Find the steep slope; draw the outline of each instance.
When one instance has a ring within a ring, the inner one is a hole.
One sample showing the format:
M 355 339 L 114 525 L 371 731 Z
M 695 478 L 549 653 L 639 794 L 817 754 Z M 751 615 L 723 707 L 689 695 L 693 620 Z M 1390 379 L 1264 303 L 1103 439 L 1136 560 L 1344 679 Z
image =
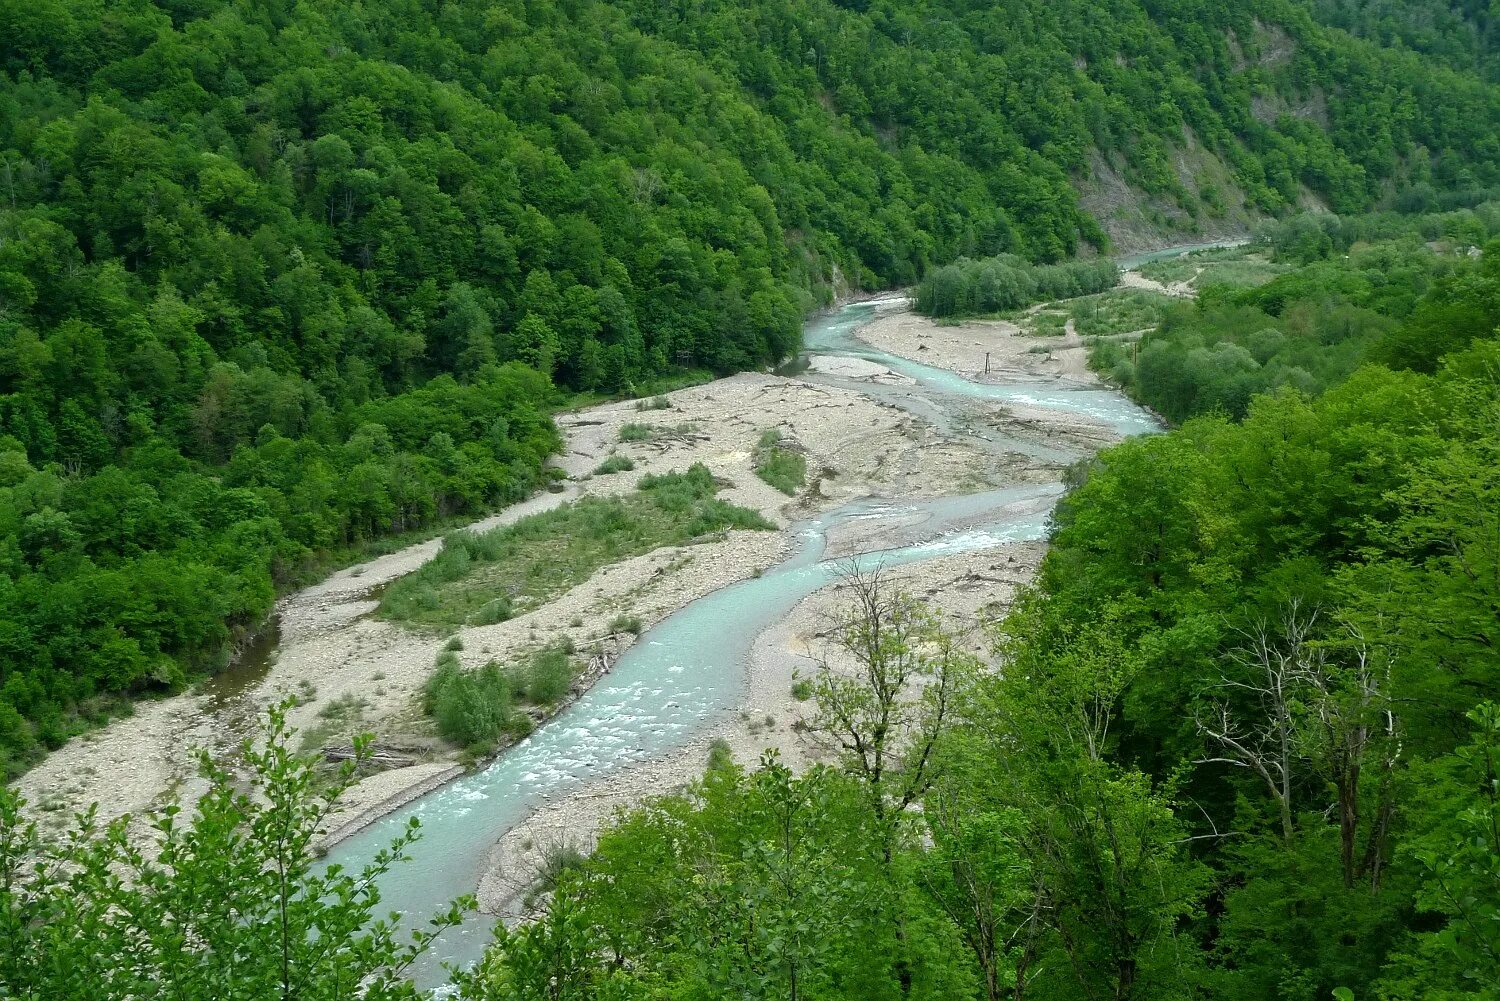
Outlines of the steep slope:
M 546 418 L 554 382 L 572 389 L 627 393 L 683 366 L 725 372 L 770 363 L 794 348 L 800 317 L 840 287 L 912 283 L 931 263 L 1005 251 L 1044 261 L 1167 233 L 1227 229 L 1309 199 L 1352 210 L 1418 185 L 1457 194 L 1500 180 L 1496 89 L 1466 74 L 1325 30 L 1289 2 L 1086 0 L 732 3 L 552 2 L 41 0 L 0 5 L 0 709 L 0 747 L 16 763 L 77 729 L 76 711 L 107 712 L 102 696 L 180 684 L 185 671 L 214 668 L 267 611 L 278 589 L 313 571 L 330 550 L 510 501 L 535 485 L 554 437 Z

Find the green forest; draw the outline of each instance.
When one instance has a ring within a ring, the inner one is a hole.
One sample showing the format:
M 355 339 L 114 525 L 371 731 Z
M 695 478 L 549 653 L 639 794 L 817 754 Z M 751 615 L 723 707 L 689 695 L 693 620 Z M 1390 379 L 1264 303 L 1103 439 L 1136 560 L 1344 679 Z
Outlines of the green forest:
M 739 0 L 364 0 L 0 0 L 0 777 L 12 778 L 90 726 L 226 667 L 286 592 L 371 549 L 429 535 L 554 485 L 560 408 L 775 365 L 798 350 L 802 319 L 854 290 L 914 287 L 921 310 L 947 319 L 1110 290 L 1121 246 L 1166 231 L 1185 243 L 1252 227 L 1253 280 L 1203 281 L 1192 300 L 1145 304 L 1145 332 L 1081 322 L 1095 368 L 1170 425 L 1071 469 L 1039 578 L 982 638 L 1003 672 L 988 671 L 923 603 L 873 573 L 844 581 L 858 600 L 828 631 L 861 673 L 804 679 L 814 729 L 844 753 L 807 771 L 713 753 L 693 786 L 619 814 L 590 854 L 559 852 L 538 891 L 546 905 L 454 981 L 466 1001 L 1062 999 L 1498 999 L 1500 978 L 1500 14 L 1482 0 Z M 149 852 L 118 821 L 45 842 L 10 789 L 0 789 L 0 998 L 415 999 L 409 965 L 475 903 L 461 899 L 412 938 L 382 918 L 377 877 L 406 858 L 414 827 L 363 873 L 319 866 L 317 833 L 372 751 L 364 739 L 336 778 L 297 756 L 281 709 L 241 757 L 252 786 L 204 758 L 206 797 L 155 818 Z M 431 627 L 500 620 L 620 555 L 590 546 L 589 525 L 627 520 L 642 550 L 730 527 L 765 527 L 699 468 L 487 537 L 469 537 L 387 593 L 382 615 Z M 532 725 L 516 705 L 556 704 L 572 681 L 564 656 L 540 653 L 519 682 L 491 668 L 465 672 L 449 647 L 425 696 L 451 740 L 489 746 Z M 756 452 L 763 479 L 790 496 L 806 483 L 802 456 L 766 437 Z M 497 587 L 467 607 L 443 601 L 455 562 L 495 564 Z M 527 548 L 538 525 L 571 532 L 566 574 Z
M 118 707 L 118 696 L 168 690 L 225 662 L 264 618 L 277 594 L 372 539 L 422 530 L 514 500 L 539 485 L 554 438 L 547 412 L 573 393 L 634 394 L 679 371 L 729 372 L 776 362 L 795 349 L 801 317 L 842 289 L 912 284 L 934 264 L 1004 254 L 1043 264 L 1110 248 L 1103 222 L 1084 208 L 1078 191 L 1097 163 L 1109 163 L 1185 233 L 1224 217 L 1233 203 L 1274 215 L 1311 197 L 1352 212 L 1392 199 L 1464 198 L 1500 182 L 1499 97 L 1475 62 L 1389 48 L 1332 29 L 1295 3 L 1212 4 L 915 2 L 667 5 L 585 0 L 498 4 L 20 0 L 0 5 L 0 491 L 0 763 L 8 774 Z M 1172 166 L 1184 142 L 1203 155 L 1192 177 Z

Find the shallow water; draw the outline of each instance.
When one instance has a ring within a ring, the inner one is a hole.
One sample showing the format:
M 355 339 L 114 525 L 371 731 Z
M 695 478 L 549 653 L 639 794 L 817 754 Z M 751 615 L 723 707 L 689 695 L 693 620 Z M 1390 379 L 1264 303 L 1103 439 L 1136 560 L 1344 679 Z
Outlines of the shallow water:
M 585 782 L 683 746 L 712 722 L 733 711 L 747 682 L 745 664 L 757 637 L 811 593 L 829 583 L 850 561 L 825 559 L 829 532 L 858 522 L 863 537 L 878 539 L 882 548 L 853 558 L 858 566 L 892 566 L 1045 537 L 1048 515 L 1063 488 L 1056 482 L 915 502 L 864 500 L 847 504 L 791 528 L 799 545 L 791 558 L 760 576 L 728 586 L 685 607 L 648 631 L 588 693 L 488 766 L 417 800 L 336 846 L 329 859 L 350 869 L 365 864 L 415 817 L 422 823 L 422 839 L 410 850 L 414 860 L 398 867 L 381 882 L 382 907 L 422 921 L 456 896 L 472 892 L 492 844 L 536 808 Z M 1152 418 L 1115 392 L 1029 383 L 986 385 L 878 351 L 853 337 L 851 332 L 873 315 L 874 306 L 856 305 L 810 320 L 803 334 L 809 352 L 870 359 L 915 380 L 915 386 L 891 387 L 847 380 L 849 387 L 943 422 L 961 421 L 962 401 L 982 400 L 1023 402 L 1092 416 L 1129 435 L 1155 429 Z M 415 978 L 424 987 L 442 984 L 440 961 L 465 964 L 477 958 L 489 939 L 490 920 L 476 918 L 441 937 Z M 993 440 L 999 449 L 1040 449 L 1060 463 L 1078 455 L 1008 437 Z
M 1124 270 L 1134 270 L 1152 262 L 1174 258 L 1197 252 L 1237 247 L 1245 244 L 1249 241 L 1243 237 L 1196 244 L 1177 246 L 1155 251 L 1120 257 L 1116 259 L 1117 265 Z

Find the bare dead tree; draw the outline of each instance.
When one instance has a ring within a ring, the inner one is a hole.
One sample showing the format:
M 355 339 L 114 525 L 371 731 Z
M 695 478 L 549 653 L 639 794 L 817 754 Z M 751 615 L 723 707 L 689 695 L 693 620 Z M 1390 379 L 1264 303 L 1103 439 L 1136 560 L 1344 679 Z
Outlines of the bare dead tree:
M 664 186 L 664 180 L 655 168 L 647 167 L 634 169 L 630 178 L 633 197 L 639 204 L 651 204 L 656 201 Z
M 1394 775 L 1401 752 L 1396 715 L 1388 695 L 1394 658 L 1389 649 L 1373 647 L 1360 627 L 1344 622 L 1346 656 L 1334 660 L 1321 656 L 1311 659 L 1302 681 L 1307 689 L 1307 741 L 1314 768 L 1334 786 L 1340 830 L 1342 875 L 1345 888 L 1352 888 L 1357 878 L 1369 872 L 1372 890 L 1378 889 L 1389 823 L 1394 810 Z M 1368 764 L 1380 770 L 1376 814 L 1362 859 L 1356 861 L 1362 777 Z
M 1393 649 L 1372 644 L 1358 625 L 1342 621 L 1343 638 L 1334 642 L 1313 640 L 1318 615 L 1292 600 L 1275 628 L 1263 621 L 1245 633 L 1248 642 L 1230 658 L 1244 668 L 1239 677 L 1224 677 L 1219 685 L 1250 693 L 1257 706 L 1252 722 L 1240 720 L 1223 704 L 1197 717 L 1198 730 L 1222 752 L 1199 763 L 1223 763 L 1251 770 L 1260 778 L 1279 808 L 1283 839 L 1289 844 L 1294 837 L 1295 793 L 1299 773 L 1323 777 L 1335 792 L 1332 810 L 1339 822 L 1342 876 L 1346 888 L 1368 873 L 1373 891 L 1379 888 L 1394 805 L 1394 779 L 1401 752 L 1398 720 L 1389 696 Z M 1358 850 L 1362 780 L 1368 766 L 1379 770 L 1375 814 L 1362 856 Z
M 1231 660 L 1243 668 L 1242 677 L 1221 677 L 1220 687 L 1243 690 L 1257 702 L 1256 721 L 1249 724 L 1236 719 L 1227 705 L 1221 703 L 1209 713 L 1200 713 L 1195 722 L 1200 733 L 1221 750 L 1221 755 L 1200 759 L 1199 764 L 1220 763 L 1250 770 L 1260 778 L 1278 807 L 1284 841 L 1289 844 L 1294 840 L 1294 772 L 1297 758 L 1295 724 L 1293 713 L 1294 692 L 1306 670 L 1304 662 L 1309 656 L 1309 640 L 1317 618 L 1316 611 L 1304 612 L 1298 599 L 1290 602 L 1276 630 L 1264 619 L 1243 633 L 1247 643 L 1231 655 Z

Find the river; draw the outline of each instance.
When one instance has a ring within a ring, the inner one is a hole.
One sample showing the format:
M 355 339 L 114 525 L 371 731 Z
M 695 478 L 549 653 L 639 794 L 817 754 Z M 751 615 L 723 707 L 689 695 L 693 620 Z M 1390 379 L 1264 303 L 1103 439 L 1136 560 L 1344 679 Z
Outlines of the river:
M 680 748 L 721 714 L 732 712 L 745 682 L 745 660 L 757 636 L 788 615 L 796 604 L 831 581 L 846 561 L 824 560 L 829 533 L 855 523 L 882 547 L 856 557 L 859 564 L 893 566 L 1045 536 L 1050 511 L 1063 487 L 1054 481 L 915 502 L 892 499 L 859 499 L 792 526 L 794 553 L 778 567 L 694 601 L 646 632 L 601 681 L 569 707 L 486 767 L 450 783 L 387 816 L 335 846 L 328 859 L 352 870 L 367 863 L 416 817 L 423 836 L 411 850 L 412 860 L 394 869 L 381 883 L 382 908 L 421 920 L 457 896 L 473 891 L 492 844 L 536 808 L 604 775 Z M 810 378 L 872 395 L 995 451 L 1023 451 L 1057 463 L 1081 457 L 1056 447 L 968 428 L 962 403 L 977 400 L 1024 403 L 1089 416 L 1128 436 L 1156 429 L 1155 420 L 1114 391 L 1024 380 L 981 383 L 877 350 L 853 336 L 854 329 L 874 316 L 875 304 L 858 304 L 811 319 L 803 331 L 807 354 L 875 361 L 911 381 L 899 386 L 821 375 Z M 415 977 L 429 988 L 442 983 L 441 963 L 470 964 L 489 942 L 492 919 L 478 916 L 441 937 Z

